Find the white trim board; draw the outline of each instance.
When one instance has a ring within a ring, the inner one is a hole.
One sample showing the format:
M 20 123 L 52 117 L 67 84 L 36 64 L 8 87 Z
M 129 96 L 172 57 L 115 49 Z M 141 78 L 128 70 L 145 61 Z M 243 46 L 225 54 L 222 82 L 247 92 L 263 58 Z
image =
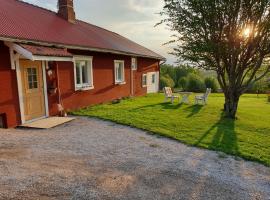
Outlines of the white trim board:
M 45 112 L 45 116 L 48 117 L 49 117 L 49 110 L 48 99 L 47 84 L 46 71 L 47 65 L 48 67 L 48 62 L 46 61 L 42 61 L 42 67 L 43 83 L 44 96 Z
M 25 122 L 25 116 L 24 105 L 24 101 L 22 89 L 22 85 L 21 72 L 21 68 L 19 63 L 19 59 L 17 60 L 16 61 L 16 67 L 17 83 L 18 88 L 19 104 L 20 109 L 21 123 L 24 124 Z

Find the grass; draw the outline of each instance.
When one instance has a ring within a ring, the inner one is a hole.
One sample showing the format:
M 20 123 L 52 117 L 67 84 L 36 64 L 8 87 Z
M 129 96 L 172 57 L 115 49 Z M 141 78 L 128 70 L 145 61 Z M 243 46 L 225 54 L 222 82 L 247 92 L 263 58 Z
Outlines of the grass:
M 112 121 L 146 130 L 152 133 L 172 138 L 180 141 L 186 144 L 199 147 L 222 152 L 241 157 L 248 160 L 252 160 L 270 166 L 270 105 L 267 101 L 266 95 L 261 95 L 258 99 L 256 95 L 245 95 L 241 98 L 238 113 L 238 118 L 236 121 L 223 117 L 222 107 L 223 107 L 224 98 L 222 94 L 212 94 L 209 99 L 208 106 L 163 103 L 163 94 L 153 94 L 147 96 L 124 100 L 117 104 L 104 104 L 91 107 L 73 112 L 73 114 L 83 116 L 97 117 L 103 119 Z

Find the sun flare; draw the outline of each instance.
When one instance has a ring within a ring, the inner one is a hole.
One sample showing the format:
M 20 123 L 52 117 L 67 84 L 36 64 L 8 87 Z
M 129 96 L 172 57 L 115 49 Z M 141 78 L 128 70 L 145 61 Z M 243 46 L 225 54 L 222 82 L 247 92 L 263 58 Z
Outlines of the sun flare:
M 247 38 L 250 37 L 251 33 L 252 33 L 252 29 L 250 27 L 246 27 L 243 31 L 242 33 L 243 37 Z

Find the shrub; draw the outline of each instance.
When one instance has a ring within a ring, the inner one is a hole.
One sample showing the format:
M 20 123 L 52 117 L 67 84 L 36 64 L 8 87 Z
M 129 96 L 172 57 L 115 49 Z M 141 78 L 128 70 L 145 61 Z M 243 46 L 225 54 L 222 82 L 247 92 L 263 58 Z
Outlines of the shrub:
M 175 84 L 172 78 L 167 74 L 160 77 L 160 87 L 161 91 L 164 87 L 169 87 L 173 88 L 175 85 Z
M 186 77 L 183 77 L 179 79 L 178 82 L 178 87 L 182 89 L 183 90 L 187 90 L 188 80 Z
M 206 88 L 211 88 L 213 92 L 217 92 L 218 88 L 218 85 L 216 79 L 212 77 L 207 77 L 207 79 L 206 77 L 204 81 Z
M 190 74 L 188 77 L 188 82 L 187 87 L 188 91 L 193 92 L 205 92 L 205 85 L 201 78 L 197 75 L 193 74 Z

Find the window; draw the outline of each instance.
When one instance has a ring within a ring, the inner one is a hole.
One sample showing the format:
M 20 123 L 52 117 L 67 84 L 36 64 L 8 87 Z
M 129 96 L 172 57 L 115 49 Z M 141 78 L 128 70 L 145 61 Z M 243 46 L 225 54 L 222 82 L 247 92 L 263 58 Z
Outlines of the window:
M 37 73 L 37 69 L 35 68 L 27 68 L 27 72 L 28 84 L 28 89 L 30 90 L 39 88 L 38 87 Z
M 0 114 L 0 128 L 6 128 L 6 114 Z
M 142 77 L 142 87 L 147 87 L 147 74 L 143 74 Z
M 155 84 L 156 80 L 156 75 L 154 74 L 152 74 L 152 84 Z
M 93 79 L 92 62 L 92 58 L 88 57 L 75 57 L 75 89 L 78 90 L 89 90 L 94 88 L 93 83 Z
M 137 58 L 132 58 L 131 61 L 131 66 L 132 70 L 137 70 Z
M 114 62 L 115 68 L 115 83 L 118 84 L 125 84 L 125 80 L 124 67 L 124 61 L 116 61 Z

